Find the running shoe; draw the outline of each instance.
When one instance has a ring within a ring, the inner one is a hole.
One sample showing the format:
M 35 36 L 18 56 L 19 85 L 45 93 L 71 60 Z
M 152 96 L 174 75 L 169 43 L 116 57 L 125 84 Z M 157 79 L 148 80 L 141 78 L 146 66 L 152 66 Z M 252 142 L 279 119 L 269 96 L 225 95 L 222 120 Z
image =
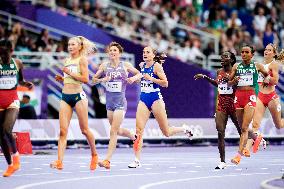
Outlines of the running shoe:
M 259 147 L 260 144 L 263 138 L 261 134 L 258 134 L 258 135 L 255 141 L 254 142 L 252 150 L 254 154 L 255 153 L 258 151 Z
M 261 143 L 261 145 L 263 148 L 265 150 L 267 146 L 267 144 L 266 140 L 262 138 Z
M 16 170 L 18 170 L 20 167 L 20 158 L 19 154 L 15 154 L 17 155 L 14 155 L 12 161 L 13 159 L 13 165 Z
M 9 165 L 7 169 L 3 174 L 3 177 L 10 177 L 17 169 L 12 165 L 14 164 L 10 165 Z
M 248 149 L 244 148 L 242 152 L 242 154 L 246 157 L 250 157 L 250 151 Z
M 241 155 L 240 154 L 236 155 L 232 160 L 231 158 L 231 162 L 237 165 L 240 163 L 241 159 Z
M 58 160 L 55 161 L 50 164 L 50 167 L 55 169 L 62 170 L 63 169 L 63 165 L 62 161 Z
M 128 167 L 129 168 L 139 168 L 143 166 L 141 164 L 140 161 L 135 160 L 135 161 L 129 164 Z
M 184 130 L 184 133 L 191 141 L 193 137 L 193 133 L 189 126 L 187 124 L 183 124 L 182 126 Z
M 135 140 L 133 142 L 133 148 L 135 152 L 137 152 L 142 138 L 141 135 L 135 135 Z
M 97 166 L 98 162 L 98 156 L 96 153 L 94 156 L 93 154 L 90 164 L 90 170 L 95 170 Z
M 225 162 L 221 162 L 214 168 L 217 169 L 225 169 L 227 165 L 226 164 Z
M 101 167 L 104 167 L 106 169 L 110 169 L 110 161 L 108 160 L 104 160 L 102 161 L 101 161 L 97 164 Z

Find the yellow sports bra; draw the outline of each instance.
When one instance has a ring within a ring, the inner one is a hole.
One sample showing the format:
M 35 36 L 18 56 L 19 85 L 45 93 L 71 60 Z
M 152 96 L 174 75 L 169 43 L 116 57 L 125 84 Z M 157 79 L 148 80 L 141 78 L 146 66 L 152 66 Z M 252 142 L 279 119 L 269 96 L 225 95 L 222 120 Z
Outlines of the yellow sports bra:
M 80 60 L 81 57 L 80 57 L 73 59 L 69 58 L 68 57 L 64 63 L 64 66 L 68 68 L 70 72 L 77 74 L 81 74 L 80 65 L 79 66 Z M 72 77 L 69 75 L 65 73 L 64 74 L 64 84 L 82 84 L 82 82 L 76 80 Z

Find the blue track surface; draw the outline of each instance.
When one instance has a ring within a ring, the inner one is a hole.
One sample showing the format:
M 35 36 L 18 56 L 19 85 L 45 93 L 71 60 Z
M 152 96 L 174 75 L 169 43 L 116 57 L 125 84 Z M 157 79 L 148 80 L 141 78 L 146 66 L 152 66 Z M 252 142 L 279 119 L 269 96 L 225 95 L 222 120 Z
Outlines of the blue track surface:
M 252 154 L 251 158 L 243 158 L 240 165 L 236 166 L 230 163 L 230 160 L 235 154 L 237 147 L 226 147 L 226 158 L 229 166 L 224 170 L 214 170 L 219 160 L 218 150 L 216 146 L 210 147 L 160 147 L 144 148 L 142 156 L 142 167 L 137 169 L 130 169 L 126 166 L 135 158 L 131 148 L 121 148 L 117 149 L 111 162 L 111 170 L 106 170 L 99 167 L 93 172 L 89 170 L 90 151 L 86 149 L 67 150 L 65 154 L 64 163 L 64 169 L 60 171 L 49 168 L 49 163 L 57 158 L 57 150 L 48 150 L 52 155 L 43 155 L 21 156 L 22 168 L 11 177 L 7 178 L 0 177 L 0 188 L 7 189 L 16 188 L 18 189 L 31 188 L 43 189 L 48 188 L 57 189 L 70 188 L 79 189 L 96 188 L 143 189 L 183 189 L 181 188 L 192 189 L 259 189 L 261 182 L 270 178 L 282 176 L 284 167 L 284 152 L 282 146 L 269 146 L 265 151 L 261 151 L 256 154 Z M 0 158 L 0 169 L 2 173 L 6 168 L 6 163 L 2 155 Z M 103 159 L 107 149 L 98 149 L 100 159 Z

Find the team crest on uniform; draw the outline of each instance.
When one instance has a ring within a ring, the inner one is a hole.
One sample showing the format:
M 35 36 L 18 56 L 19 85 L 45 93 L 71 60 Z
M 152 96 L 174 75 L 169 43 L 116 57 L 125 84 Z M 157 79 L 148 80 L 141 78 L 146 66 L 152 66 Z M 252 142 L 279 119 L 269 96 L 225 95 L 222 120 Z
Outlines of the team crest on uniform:
M 2 65 L 0 63 L 0 69 L 3 69 Z
M 253 66 L 253 64 L 250 64 L 251 69 Z
M 14 64 L 10 64 L 10 68 L 13 69 L 14 69 Z

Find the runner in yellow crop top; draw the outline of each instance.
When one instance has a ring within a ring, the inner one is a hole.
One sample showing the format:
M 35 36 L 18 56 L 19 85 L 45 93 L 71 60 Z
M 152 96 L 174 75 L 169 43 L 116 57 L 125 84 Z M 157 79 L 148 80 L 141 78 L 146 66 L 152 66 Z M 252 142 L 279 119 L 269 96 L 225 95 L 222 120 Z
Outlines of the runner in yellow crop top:
M 68 42 L 68 49 L 70 57 L 65 60 L 64 66 L 62 70 L 64 74 L 63 78 L 60 74 L 55 77 L 57 81 L 63 81 L 64 85 L 62 91 L 62 98 L 60 104 L 59 118 L 60 126 L 60 134 L 58 142 L 58 160 L 52 162 L 50 166 L 59 170 L 63 169 L 63 160 L 64 152 L 66 147 L 68 128 L 72 115 L 74 106 L 78 117 L 79 124 L 82 134 L 86 136 L 89 146 L 90 144 L 92 159 L 91 157 L 90 169 L 95 171 L 98 162 L 98 158 L 95 146 L 95 140 L 93 135 L 88 127 L 88 101 L 82 87 L 82 83 L 88 83 L 89 79 L 88 66 L 88 62 L 86 56 L 89 49 L 93 45 L 90 41 L 83 37 L 78 36 L 76 37 L 72 37 Z

